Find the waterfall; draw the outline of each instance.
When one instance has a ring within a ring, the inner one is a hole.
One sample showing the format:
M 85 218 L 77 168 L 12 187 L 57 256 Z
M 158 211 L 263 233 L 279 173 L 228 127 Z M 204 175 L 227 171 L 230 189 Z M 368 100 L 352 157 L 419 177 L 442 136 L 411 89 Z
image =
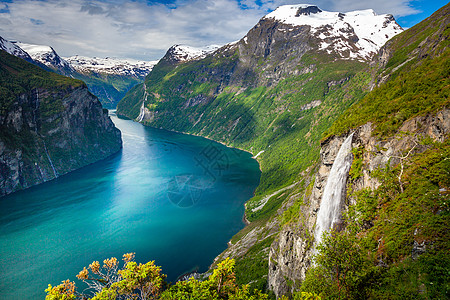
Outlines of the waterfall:
M 58 176 L 58 175 L 54 166 L 48 152 L 46 145 L 44 140 L 42 139 L 46 155 L 51 166 L 56 179 Z
M 140 113 L 138 117 L 136 118 L 137 122 L 142 122 L 143 119 L 145 115 L 145 105 L 144 107 L 145 100 L 143 100 L 140 110 Z
M 145 102 L 148 96 L 146 88 L 146 84 L 144 82 L 144 94 L 142 104 L 140 109 L 140 113 L 138 117 L 136 119 L 137 122 L 142 122 L 145 116 Z
M 323 194 L 317 217 L 315 231 L 315 245 L 317 245 L 321 242 L 323 232 L 333 228 L 333 226 L 340 219 L 341 201 L 345 196 L 345 188 L 348 175 L 352 161 L 351 147 L 353 134 L 352 132 L 345 140 L 339 150 L 331 169 Z
M 36 89 L 36 96 L 35 107 L 33 111 L 33 123 L 35 127 L 34 130 L 37 135 L 38 132 L 38 126 L 36 117 L 39 109 L 39 91 L 40 90 Z

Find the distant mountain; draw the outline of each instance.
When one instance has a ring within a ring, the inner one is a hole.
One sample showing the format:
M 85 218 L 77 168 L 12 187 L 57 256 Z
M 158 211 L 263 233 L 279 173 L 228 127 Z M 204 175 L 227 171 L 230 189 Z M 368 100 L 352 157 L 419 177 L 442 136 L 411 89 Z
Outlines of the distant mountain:
M 72 73 L 72 77 L 85 81 L 92 93 L 98 96 L 104 107 L 109 108 L 115 108 L 117 104 L 130 89 L 137 84 L 142 82 L 147 74 L 151 71 L 153 67 L 157 62 L 153 61 L 148 62 L 128 59 L 127 60 L 112 58 L 91 58 L 79 56 L 65 57 L 65 59 L 75 71 Z
M 143 80 L 157 62 L 153 61 L 148 62 L 128 59 L 128 60 L 112 58 L 91 58 L 79 56 L 74 56 L 62 59 L 52 47 L 44 45 L 36 45 L 17 42 L 9 42 L 0 37 L 0 48 L 13 55 L 20 57 L 41 67 L 59 74 L 83 80 L 106 108 L 115 108 L 117 103 L 126 93 L 129 89 Z
M 14 43 L 29 54 L 32 59 L 36 62 L 40 62 L 50 69 L 58 73 L 66 75 L 70 75 L 74 70 L 67 61 L 60 57 L 52 47 L 44 45 L 35 45 L 18 42 Z
M 66 61 L 75 69 L 80 73 L 84 74 L 92 72 L 115 75 L 129 76 L 133 76 L 138 79 L 144 79 L 147 74 L 151 71 L 154 65 L 156 65 L 157 61 L 143 61 L 128 59 L 121 59 L 106 57 L 108 58 L 98 58 L 94 57 L 92 58 L 80 56 L 74 56 L 65 58 Z
M 265 16 L 262 20 L 272 20 L 295 27 L 309 27 L 309 33 L 313 39 L 319 40 L 318 49 L 325 50 L 329 55 L 333 52 L 338 53 L 342 58 L 357 59 L 362 59 L 366 60 L 371 58 L 385 42 L 404 30 L 395 22 L 395 20 L 392 15 L 386 14 L 382 15 L 378 15 L 371 9 L 344 13 L 323 11 L 316 6 L 302 4 L 298 5 L 291 5 L 281 6 L 271 13 Z

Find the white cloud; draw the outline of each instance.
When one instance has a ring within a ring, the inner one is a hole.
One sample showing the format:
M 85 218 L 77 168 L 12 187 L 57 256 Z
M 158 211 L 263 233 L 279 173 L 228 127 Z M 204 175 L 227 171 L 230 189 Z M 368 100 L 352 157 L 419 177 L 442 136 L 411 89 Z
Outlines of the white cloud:
M 309 2 L 327 10 L 346 11 L 373 7 L 377 13 L 392 13 L 396 15 L 407 15 L 415 12 L 408 5 L 408 1 L 400 0 L 362 0 L 358 1 L 348 0 L 318 0 L 302 1 L 262 0 L 257 3 L 253 0 L 178 0 L 171 7 L 161 4 L 147 5 L 144 1 L 118 0 L 111 1 L 91 0 L 50 0 L 46 1 L 28 0 L 16 0 L 8 4 L 9 13 L 0 13 L 0 35 L 8 39 L 20 40 L 27 43 L 52 45 L 63 57 L 73 55 L 126 57 L 151 60 L 160 58 L 171 45 L 179 43 L 200 46 L 211 44 L 223 44 L 239 39 L 269 11 L 280 5 Z

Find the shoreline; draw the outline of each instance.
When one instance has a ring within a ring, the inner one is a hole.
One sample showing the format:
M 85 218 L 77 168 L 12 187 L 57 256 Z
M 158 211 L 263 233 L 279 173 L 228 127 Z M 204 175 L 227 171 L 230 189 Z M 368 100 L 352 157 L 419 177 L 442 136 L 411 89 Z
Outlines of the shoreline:
M 229 148 L 233 148 L 247 153 L 253 156 L 251 158 L 257 161 L 260 170 L 262 173 L 261 167 L 258 160 L 257 159 L 258 155 L 256 155 L 249 150 L 248 150 L 227 144 L 224 142 L 216 140 L 208 136 L 192 133 L 170 129 L 168 129 L 160 127 L 159 128 L 144 124 L 143 122 L 139 122 L 134 119 L 130 119 L 129 117 L 119 114 L 117 114 L 117 109 L 110 109 L 109 111 L 114 113 L 119 117 L 128 119 L 145 126 L 157 129 L 164 130 L 171 132 L 183 134 L 192 136 L 201 137 L 209 140 L 223 145 Z M 261 154 L 266 151 L 265 150 L 261 150 L 259 154 Z

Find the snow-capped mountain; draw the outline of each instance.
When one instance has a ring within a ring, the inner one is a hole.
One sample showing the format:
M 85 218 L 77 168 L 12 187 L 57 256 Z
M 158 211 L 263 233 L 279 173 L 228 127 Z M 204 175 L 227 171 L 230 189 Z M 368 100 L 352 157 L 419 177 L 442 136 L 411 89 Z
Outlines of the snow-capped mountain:
M 403 31 L 403 30 L 395 21 L 392 15 L 387 14 L 377 15 L 372 9 L 348 12 L 346 13 L 324 11 L 315 5 L 303 4 L 297 5 L 289 5 L 281 6 L 274 11 L 265 16 L 263 19 L 270 19 L 293 27 L 306 26 L 310 28 L 310 34 L 320 40 L 320 50 L 326 50 L 329 54 L 334 51 L 345 58 L 356 59 L 369 59 L 392 37 Z
M 153 67 L 158 61 L 143 61 L 130 59 L 106 58 L 101 58 L 93 57 L 93 58 L 75 55 L 64 59 L 77 71 L 84 74 L 91 72 L 107 74 L 134 76 L 138 78 L 143 78 L 151 71 Z
M 16 45 L 16 44 L 1 37 L 0 38 L 0 49 L 5 51 L 9 53 L 10 54 L 23 59 L 30 62 L 33 61 L 33 60 L 29 54 L 20 47 Z
M 211 45 L 204 47 L 193 47 L 185 45 L 173 45 L 168 51 L 172 59 L 179 62 L 201 59 L 220 48 L 222 46 L 216 45 Z
M 0 37 L 0 49 L 6 51 L 11 54 L 26 60 L 47 70 L 84 81 L 88 86 L 90 91 L 97 96 L 105 108 L 115 108 L 118 101 L 124 96 L 127 91 L 135 85 L 141 82 L 158 61 L 142 61 L 130 59 L 104 58 L 92 58 L 80 56 L 74 56 L 62 59 L 52 47 L 44 45 L 37 45 L 18 42 L 10 42 Z
M 0 49 L 4 50 L 11 54 L 29 61 L 32 61 L 38 64 L 41 63 L 51 70 L 71 76 L 73 72 L 78 72 L 85 75 L 91 73 L 111 75 L 130 76 L 142 79 L 147 75 L 158 61 L 143 61 L 130 59 L 104 58 L 78 56 L 78 55 L 65 58 L 61 57 L 57 53 L 52 47 L 45 45 L 37 45 L 18 42 L 14 42 L 8 41 L 0 37 Z
M 59 56 L 53 48 L 49 46 L 43 45 L 36 45 L 18 42 L 15 44 L 20 47 L 30 55 L 33 60 L 41 63 L 51 69 L 58 70 L 65 70 L 67 71 L 71 69 L 71 67 L 69 63 Z

